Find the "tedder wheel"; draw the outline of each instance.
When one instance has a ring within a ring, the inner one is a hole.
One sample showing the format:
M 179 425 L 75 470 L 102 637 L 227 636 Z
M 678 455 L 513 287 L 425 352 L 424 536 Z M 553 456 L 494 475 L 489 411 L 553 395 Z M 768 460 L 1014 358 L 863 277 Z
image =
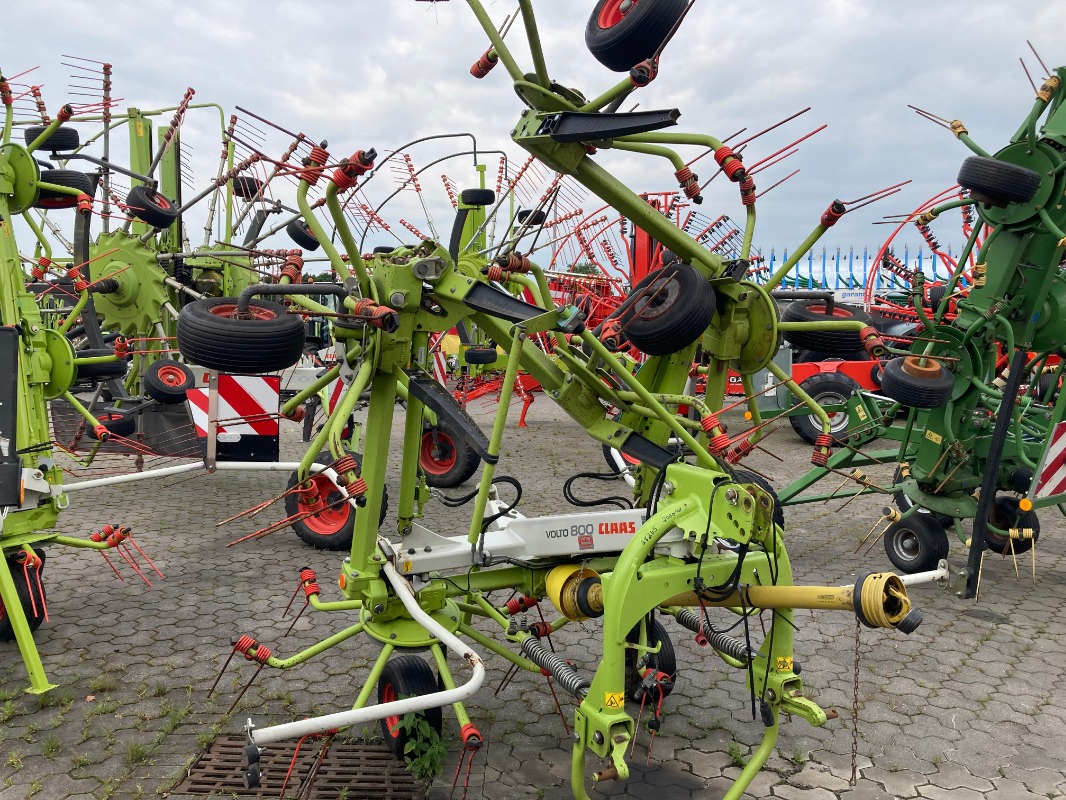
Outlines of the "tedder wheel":
M 939 560 L 946 558 L 949 548 L 947 535 L 943 526 L 930 514 L 916 514 L 899 521 L 892 523 L 884 533 L 884 544 L 889 560 L 899 571 L 910 574 L 936 569 Z
M 910 359 L 917 361 L 917 356 L 895 358 L 884 364 L 881 389 L 884 395 L 905 405 L 915 408 L 936 408 L 944 405 L 950 400 L 954 389 L 954 374 L 942 366 L 938 373 L 934 368 L 927 377 L 912 374 L 905 369 L 905 363 Z
M 75 170 L 59 169 L 43 169 L 41 173 L 40 181 L 74 189 L 83 194 L 92 195 L 94 191 L 93 179 L 88 175 Z M 76 195 L 41 188 L 36 207 L 44 209 L 59 209 L 72 208 L 78 204 Z
M 467 364 L 472 365 L 484 365 L 493 364 L 498 360 L 499 354 L 497 350 L 493 347 L 469 347 L 464 351 L 463 356 Z
M 136 430 L 137 421 L 135 415 L 128 415 L 117 411 L 96 415 L 97 420 L 112 436 L 127 437 L 132 436 Z M 97 434 L 95 429 L 86 424 L 86 433 L 89 438 L 97 440 Z
M 38 588 L 35 579 L 31 594 L 31 588 L 27 581 L 23 568 L 10 559 L 8 566 L 12 575 L 13 582 L 19 602 L 24 612 L 31 631 L 36 631 L 44 620 L 45 609 L 36 593 Z M 9 642 L 15 640 L 15 633 L 9 617 L 2 601 L 0 601 L 0 641 Z M 38 546 L 35 551 L 42 561 L 40 568 L 42 572 L 46 556 L 44 549 Z M 46 601 L 46 594 L 42 577 L 40 591 Z
M 76 364 L 76 380 L 83 383 L 121 378 L 125 376 L 129 365 L 126 360 L 120 358 L 112 361 L 97 363 Z M 115 356 L 115 350 L 108 348 L 76 350 L 75 356 L 79 358 L 89 358 Z
M 687 5 L 686 0 L 599 0 L 588 21 L 585 33 L 585 43 L 590 52 L 602 65 L 615 72 L 625 72 L 654 55 L 670 34 L 675 25 L 684 13 Z
M 710 323 L 715 311 L 715 292 L 705 278 L 689 264 L 677 263 L 652 272 L 636 284 L 630 292 L 630 296 L 637 295 L 639 299 L 620 316 L 622 327 L 631 344 L 650 356 L 663 356 L 682 350 L 698 340 Z
M 480 463 L 480 456 L 464 439 L 445 426 L 439 425 L 425 429 L 422 435 L 420 450 L 420 463 L 428 486 L 436 488 L 453 488 L 467 481 L 476 471 Z
M 783 330 L 783 338 L 796 349 L 809 350 L 842 358 L 850 357 L 860 350 L 866 352 L 857 330 Z M 781 318 L 783 322 L 817 323 L 830 321 L 837 322 L 846 321 L 859 322 L 872 327 L 872 317 L 860 307 L 838 303 L 834 304 L 832 313 L 828 313 L 826 301 L 821 300 L 798 300 L 789 304 L 785 309 Z
M 355 514 L 350 502 L 338 503 L 342 498 L 340 491 L 330 479 L 321 473 L 316 473 L 308 478 L 314 485 L 318 495 L 323 499 L 324 509 L 318 513 L 293 522 L 292 526 L 299 538 L 311 546 L 325 550 L 349 550 L 352 544 L 355 521 Z M 288 517 L 311 510 L 299 492 L 293 492 L 285 495 L 285 509 Z M 318 464 L 329 466 L 335 461 L 329 451 L 322 451 L 315 460 Z M 378 525 L 382 524 L 386 516 L 388 504 L 388 493 L 386 487 L 383 491 L 382 503 Z M 297 482 L 297 474 L 294 470 L 287 483 L 287 489 L 293 488 Z M 361 468 L 361 454 L 351 454 L 357 463 Z
M 298 245 L 303 249 L 309 251 L 314 251 L 318 249 L 320 245 L 314 233 L 306 222 L 301 219 L 296 219 L 289 222 L 285 229 L 288 236 Z
M 186 399 L 186 391 L 195 387 L 195 378 L 189 367 L 184 364 L 173 359 L 164 358 L 152 363 L 145 372 L 143 378 L 143 387 L 146 394 L 153 399 L 163 404 L 168 405 L 183 403 Z
M 934 311 L 938 309 L 940 305 L 947 293 L 947 284 L 938 284 L 929 287 L 927 294 L 928 302 L 929 307 Z
M 141 221 L 156 228 L 167 228 L 179 217 L 179 208 L 161 194 L 142 185 L 132 187 L 126 198 L 129 213 Z
M 479 206 L 487 206 L 495 203 L 495 194 L 493 190 L 489 189 L 472 188 L 460 191 L 460 200 L 464 205 Z
M 232 179 L 233 194 L 242 199 L 251 199 L 258 195 L 263 186 L 262 181 L 250 176 L 237 176 Z
M 425 661 L 415 655 L 400 655 L 389 660 L 385 666 L 378 684 L 378 702 L 383 703 L 434 693 L 439 688 L 433 671 Z M 401 724 L 402 717 L 398 714 L 381 718 L 382 734 L 389 749 L 398 759 L 404 759 L 407 745 L 412 739 L 411 735 Z M 442 711 L 439 706 L 425 709 L 417 713 L 440 735 L 442 729 Z
M 297 363 L 303 355 L 305 330 L 301 315 L 288 313 L 283 305 L 267 301 L 251 300 L 248 315 L 234 319 L 237 308 L 237 297 L 220 297 L 196 300 L 182 307 L 177 324 L 177 341 L 180 352 L 192 364 L 229 373 L 266 373 L 285 369 Z
M 1013 553 L 1020 554 L 1029 551 L 1040 535 L 1040 525 L 1037 513 L 1033 510 L 1022 512 L 1019 507 L 1019 499 L 1009 496 L 998 496 L 995 500 L 990 523 L 1000 530 L 1007 531 L 1011 528 L 1031 529 L 1033 534 L 1031 539 L 1011 539 L 1007 536 L 996 533 L 989 528 L 986 529 L 986 547 L 997 554 L 1011 554 L 1013 545 Z
M 966 159 L 960 168 L 957 179 L 958 184 L 969 191 L 972 198 L 996 207 L 1005 207 L 1011 202 L 1027 202 L 1033 198 L 1039 188 L 1041 180 L 1039 173 L 1025 167 L 996 159 L 978 156 L 971 156 Z
M 841 373 L 818 373 L 803 381 L 798 385 L 805 391 L 821 406 L 832 405 L 844 405 L 847 401 L 859 388 L 857 383 L 849 377 Z M 798 415 L 788 417 L 795 432 L 805 441 L 813 445 L 822 431 L 818 418 L 813 415 Z M 830 435 L 837 439 L 846 438 L 849 422 L 847 411 L 829 412 L 830 428 Z
M 43 142 L 37 151 L 52 152 L 68 152 L 77 149 L 80 145 L 80 137 L 77 128 L 61 126 L 52 132 L 50 136 Z M 46 130 L 46 126 L 42 125 L 28 126 L 24 131 L 24 137 L 26 145 L 30 145 L 34 141 Z
M 637 667 L 637 662 L 641 655 L 635 649 L 627 648 L 625 652 L 626 671 L 625 676 L 625 689 L 627 698 L 640 701 L 639 691 L 642 681 L 642 671 L 649 668 L 669 676 L 671 682 L 663 687 L 663 696 L 669 695 L 677 681 L 677 669 L 676 658 L 672 642 L 667 631 L 658 619 L 654 619 L 646 635 L 648 645 L 654 647 L 657 643 L 661 645 L 658 652 L 648 656 L 648 661 L 640 671 Z M 627 642 L 635 643 L 639 642 L 639 626 L 647 622 L 642 622 L 633 628 L 627 636 Z M 658 697 L 648 699 L 657 703 Z
M 825 361 L 867 361 L 871 360 L 869 355 L 863 350 L 859 350 L 842 355 L 837 355 L 811 350 L 797 350 L 792 359 L 793 363 L 813 363 Z
M 779 501 L 778 496 L 776 491 L 767 479 L 756 473 L 748 470 L 736 469 L 734 473 L 735 478 L 738 483 L 754 483 L 770 494 L 774 502 L 774 508 L 772 517 L 775 524 L 783 528 L 785 524 L 783 507 Z

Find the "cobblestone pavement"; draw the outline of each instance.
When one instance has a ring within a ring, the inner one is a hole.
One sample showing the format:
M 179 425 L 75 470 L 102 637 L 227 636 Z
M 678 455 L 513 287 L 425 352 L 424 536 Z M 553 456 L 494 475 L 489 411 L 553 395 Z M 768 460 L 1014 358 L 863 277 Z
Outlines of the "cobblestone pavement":
M 41 697 L 25 694 L 26 676 L 14 645 L 0 649 L 0 800 L 29 797 L 59 798 L 153 797 L 170 793 L 194 758 L 220 733 L 236 734 L 248 715 L 261 725 L 349 707 L 377 650 L 367 638 L 350 641 L 288 672 L 264 670 L 230 715 L 226 711 L 256 667 L 238 658 L 210 698 L 207 691 L 239 634 L 250 634 L 284 657 L 351 623 L 343 614 L 305 613 L 286 636 L 293 617 L 282 617 L 304 565 L 317 569 L 325 599 L 335 599 L 339 554 L 309 550 L 288 530 L 232 548 L 226 544 L 254 528 L 249 524 L 214 524 L 281 491 L 286 477 L 275 472 L 167 478 L 77 494 L 61 517 L 62 532 L 79 536 L 115 520 L 130 525 L 165 577 L 149 589 L 121 563 L 122 583 L 98 554 L 52 547 L 45 572 L 50 619 L 36 635 L 46 670 L 59 689 Z M 797 612 L 796 649 L 810 697 L 841 716 L 819 730 L 798 719 L 784 724 L 768 769 L 757 777 L 748 796 L 799 800 L 903 798 L 1017 800 L 1066 794 L 1066 707 L 1054 688 L 1066 678 L 1066 544 L 1058 512 L 1044 511 L 1034 590 L 1029 555 L 1019 558 L 1020 581 L 1010 559 L 988 559 L 979 602 L 963 601 L 930 586 L 910 590 L 926 620 L 912 636 L 862 629 L 858 681 L 857 781 L 852 785 L 852 710 L 856 627 L 854 619 L 841 612 Z M 689 635 L 668 620 L 680 666 L 676 689 L 665 705 L 665 722 L 652 750 L 647 732 L 637 740 L 630 782 L 597 786 L 592 796 L 719 798 L 761 737 L 761 723 L 752 720 L 743 676 L 700 650 Z M 468 706 L 487 743 L 473 762 L 469 797 L 569 798 L 569 739 L 542 678 L 522 673 L 497 697 L 492 693 L 506 671 L 503 659 L 489 655 L 487 685 Z M 517 476 L 526 488 L 520 510 L 528 516 L 563 510 L 562 483 L 573 472 L 602 468 L 601 449 L 542 397 L 531 408 L 528 429 L 510 425 L 498 473 Z M 879 514 L 881 500 L 861 499 L 840 510 L 841 502 L 787 508 L 788 544 L 797 583 L 848 584 L 861 568 L 887 568 L 880 545 L 867 558 L 852 552 Z M 811 450 L 786 427 L 770 440 L 781 462 L 756 452 L 750 466 L 771 475 L 779 488 L 805 470 Z M 594 622 L 553 636 L 563 656 L 591 669 L 597 658 L 587 647 Z M 429 797 L 447 798 L 457 759 L 455 718 L 444 714 L 452 755 Z M 427 523 L 443 534 L 465 531 L 460 514 L 433 503 Z M 297 427 L 288 425 L 283 456 L 301 453 Z M 575 703 L 561 696 L 568 721 Z M 373 726 L 349 735 L 373 737 Z M 964 550 L 956 543 L 951 554 L 960 561 Z

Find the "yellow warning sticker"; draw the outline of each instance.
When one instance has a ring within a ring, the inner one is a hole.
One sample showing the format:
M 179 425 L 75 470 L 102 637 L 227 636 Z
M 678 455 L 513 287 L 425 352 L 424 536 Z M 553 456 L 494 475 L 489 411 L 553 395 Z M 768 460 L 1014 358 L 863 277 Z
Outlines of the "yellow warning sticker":
M 938 445 L 942 443 L 942 436 L 938 434 L 931 430 L 927 430 L 925 433 L 925 437 L 934 443 Z
M 620 709 L 624 708 L 624 693 L 612 692 L 605 692 L 605 707 L 609 709 Z
M 783 672 L 793 670 L 793 657 L 777 657 L 776 662 L 777 670 Z
M 413 567 L 413 562 L 409 561 L 403 561 L 403 572 L 410 572 Z
M 867 421 L 868 415 L 865 409 L 861 404 L 856 407 L 856 413 L 860 420 Z

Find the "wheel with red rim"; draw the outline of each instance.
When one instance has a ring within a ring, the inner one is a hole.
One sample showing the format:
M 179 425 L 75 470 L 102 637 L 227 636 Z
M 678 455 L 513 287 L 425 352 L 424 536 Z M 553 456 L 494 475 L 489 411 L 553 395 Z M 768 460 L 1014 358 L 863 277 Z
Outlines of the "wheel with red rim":
M 301 315 L 288 313 L 284 306 L 269 301 L 251 300 L 247 313 L 241 314 L 237 311 L 237 297 L 221 297 L 196 300 L 182 307 L 177 324 L 177 338 L 178 348 L 187 362 L 223 372 L 252 374 L 272 372 L 285 369 L 297 363 L 303 354 L 305 330 Z
M 136 416 L 124 414 L 116 411 L 97 415 L 98 420 L 111 436 L 130 437 L 136 432 Z M 96 429 L 87 424 L 86 433 L 90 438 L 95 440 L 99 439 Z
M 423 432 L 420 449 L 420 463 L 428 486 L 436 488 L 450 488 L 460 485 L 470 478 L 476 471 L 480 462 L 480 456 L 465 440 L 443 425 L 428 428 Z
M 414 655 L 402 655 L 390 659 L 385 666 L 378 684 L 378 701 L 382 704 L 413 697 L 418 697 L 436 692 L 438 688 L 436 678 L 432 670 L 426 662 Z M 381 719 L 382 736 L 390 750 L 397 758 L 404 759 L 406 747 L 414 737 L 402 724 L 402 715 L 390 715 Z M 439 736 L 442 730 L 442 709 L 438 706 L 416 712 L 416 716 L 422 717 Z
M 586 46 L 597 61 L 612 71 L 626 72 L 639 63 L 653 56 L 665 41 L 686 10 L 687 0 L 599 0 L 589 18 L 585 33 Z
M 261 190 L 263 185 L 262 181 L 250 176 L 237 176 L 232 179 L 233 194 L 242 199 L 250 199 L 256 197 Z
M 337 551 L 350 550 L 353 538 L 355 522 L 355 511 L 350 502 L 344 501 L 342 493 L 330 478 L 320 472 L 309 477 L 313 490 L 306 493 L 295 491 L 285 495 L 285 510 L 287 516 L 310 514 L 293 522 L 292 527 L 301 540 L 318 549 Z M 382 524 L 387 513 L 388 501 L 387 489 L 383 489 L 382 503 L 378 524 Z M 332 464 L 334 460 L 328 451 L 322 451 L 316 459 L 316 463 L 326 466 Z M 287 483 L 287 489 L 293 489 L 298 481 L 298 475 L 294 470 Z M 361 455 L 351 454 L 358 467 L 361 467 Z
M 43 579 L 40 584 L 31 575 L 32 585 L 27 581 L 26 572 L 14 559 L 9 559 L 8 565 L 18 600 L 25 614 L 31 632 L 36 631 L 43 622 L 46 598 Z M 0 641 L 9 642 L 15 640 L 15 633 L 9 616 L 2 600 L 0 600 Z M 34 550 L 42 562 L 39 570 L 42 570 L 46 556 L 42 547 L 35 546 Z
M 814 351 L 836 357 L 845 358 L 858 351 L 865 351 L 857 328 L 849 330 L 829 330 L 813 327 L 808 330 L 784 330 L 782 334 L 785 340 L 796 349 Z M 838 303 L 834 304 L 831 311 L 825 300 L 800 300 L 790 303 L 785 309 L 781 318 L 783 322 L 816 323 L 848 321 L 861 323 L 872 327 L 872 316 L 859 307 Z
M 186 392 L 195 386 L 195 378 L 191 370 L 184 364 L 173 359 L 159 359 L 147 368 L 142 380 L 144 392 L 153 399 L 163 404 L 169 405 L 184 402 L 186 398 Z
M 94 192 L 93 180 L 86 174 L 75 170 L 59 169 L 43 169 L 40 175 L 41 182 L 76 190 L 77 192 L 91 196 Z M 41 188 L 35 207 L 52 210 L 70 208 L 77 206 L 77 195 L 44 188 Z
M 157 192 L 141 184 L 132 188 L 126 198 L 129 213 L 136 218 L 155 228 L 167 228 L 179 217 L 179 209 L 169 200 Z

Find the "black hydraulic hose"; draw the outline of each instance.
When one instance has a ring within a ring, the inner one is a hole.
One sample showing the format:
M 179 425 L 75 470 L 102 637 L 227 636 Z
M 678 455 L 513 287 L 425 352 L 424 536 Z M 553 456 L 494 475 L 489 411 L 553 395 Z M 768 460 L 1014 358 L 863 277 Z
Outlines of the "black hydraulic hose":
M 966 599 L 972 598 L 977 594 L 982 556 L 986 546 L 986 536 L 989 518 L 995 499 L 999 469 L 1006 438 L 1012 424 L 1015 401 L 1024 373 L 1024 367 L 1027 355 L 1025 351 L 1018 349 L 1013 355 L 1006 383 L 1002 390 L 1002 399 L 997 415 L 988 451 L 973 528 L 967 563 Z
M 562 659 L 544 647 L 536 637 L 531 635 L 522 642 L 521 649 L 528 658 L 553 676 L 565 690 L 579 700 L 583 699 L 591 686 L 591 682 L 586 678 L 578 674 L 576 670 Z
M 471 209 L 469 208 L 460 208 L 453 223 L 448 251 L 453 263 L 457 266 L 459 258 L 459 249 L 464 228 Z
M 238 297 L 236 306 L 238 314 L 248 312 L 252 297 L 258 295 L 316 295 L 329 294 L 345 299 L 349 296 L 348 290 L 336 284 L 324 284 L 320 283 L 304 284 L 261 284 L 251 285 L 244 289 Z

